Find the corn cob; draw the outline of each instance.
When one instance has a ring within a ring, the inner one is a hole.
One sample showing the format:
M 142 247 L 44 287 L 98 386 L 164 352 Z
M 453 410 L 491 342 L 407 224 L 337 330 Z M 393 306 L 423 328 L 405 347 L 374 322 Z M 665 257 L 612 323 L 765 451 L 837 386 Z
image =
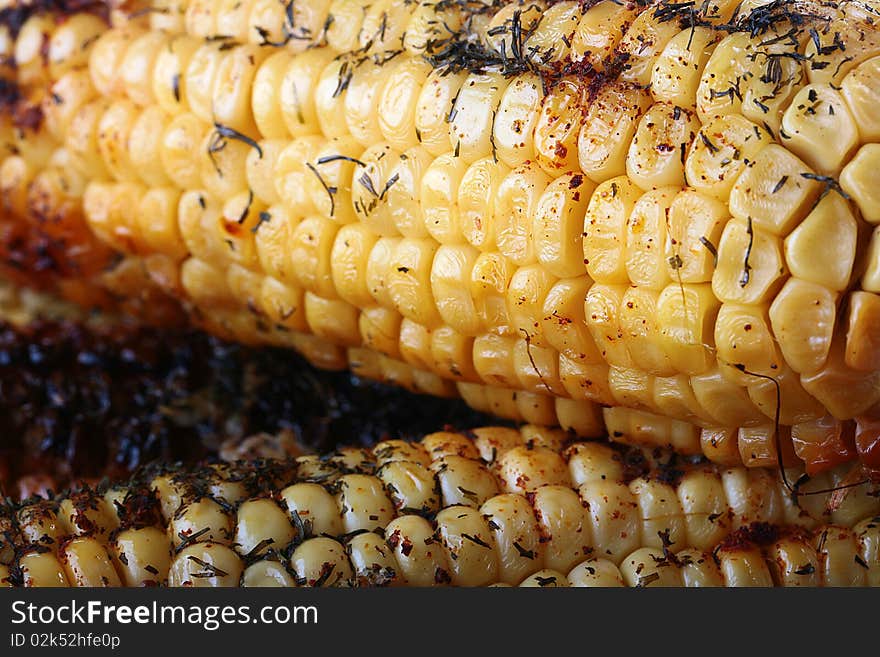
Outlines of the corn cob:
M 249 0 L 232 3 L 162 0 L 128 16 L 109 4 L 110 30 L 88 13 L 65 18 L 37 12 L 15 33 L 0 34 L 0 52 L 15 63 L 8 75 L 23 108 L 40 107 L 44 121 L 3 120 L 3 131 L 14 152 L 0 166 L 0 185 L 11 222 L 44 237 L 57 228 L 123 258 L 102 283 L 116 295 L 151 302 L 156 286 L 184 303 L 200 326 L 245 343 L 290 345 L 324 368 L 340 368 L 438 395 L 460 394 L 473 407 L 505 417 L 574 429 L 577 433 L 701 453 L 722 464 L 782 467 L 799 459 L 813 474 L 857 457 L 874 472 L 880 465 L 880 351 L 876 337 L 880 303 L 880 215 L 873 189 L 880 44 L 875 2 L 561 2 L 352 2 Z M 89 298 L 77 277 L 64 279 L 69 295 Z M 10 236 L 7 251 L 22 252 Z
M 669 454 L 616 450 L 603 443 L 577 442 L 566 447 L 567 435 L 558 430 L 526 426 L 518 430 L 487 426 L 467 434 L 440 432 L 425 436 L 421 442 L 385 441 L 371 450 L 346 447 L 323 457 L 304 456 L 292 461 L 260 461 L 208 466 L 199 472 L 165 469 L 125 486 L 80 490 L 49 500 L 30 500 L 0 515 L 0 561 L 10 584 L 29 586 L 60 585 L 283 586 L 452 585 L 614 585 L 879 584 L 880 499 L 864 485 L 833 502 L 830 494 L 791 496 L 770 471 L 676 463 Z M 833 478 L 823 475 L 801 491 L 831 484 Z

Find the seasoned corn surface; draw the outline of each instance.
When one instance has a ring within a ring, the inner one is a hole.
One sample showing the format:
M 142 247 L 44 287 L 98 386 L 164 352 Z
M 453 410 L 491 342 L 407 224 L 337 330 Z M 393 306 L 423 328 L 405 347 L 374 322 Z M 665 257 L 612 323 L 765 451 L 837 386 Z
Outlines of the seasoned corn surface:
M 705 454 L 723 464 L 778 465 L 803 461 L 814 474 L 855 458 L 874 471 L 880 468 L 880 318 L 880 214 L 876 189 L 879 148 L 880 42 L 876 2 L 495 2 L 359 2 L 243 0 L 236 3 L 148 1 L 129 15 L 110 3 L 104 15 L 35 13 L 22 25 L 0 25 L 4 113 L 0 120 L 3 253 L 8 270 L 22 280 L 53 279 L 65 295 L 84 304 L 122 302 L 165 321 L 177 313 L 159 292 L 182 302 L 191 318 L 207 329 L 243 342 L 292 346 L 322 367 L 340 368 L 438 395 L 459 394 L 475 407 L 505 417 L 572 428 L 579 433 Z
M 569 442 L 566 433 L 529 425 L 517 430 L 487 426 L 466 434 L 443 432 L 426 435 L 420 442 L 384 441 L 370 450 L 347 448 L 319 457 L 213 465 L 200 470 L 160 469 L 128 484 L 69 492 L 48 500 L 34 498 L 0 508 L 0 583 L 17 586 L 336 586 L 435 585 L 612 586 L 877 585 L 880 581 L 880 499 L 869 485 L 828 492 L 846 478 L 839 469 L 800 483 L 795 497 L 772 471 L 728 468 L 678 460 L 668 452 L 613 448 L 603 443 Z

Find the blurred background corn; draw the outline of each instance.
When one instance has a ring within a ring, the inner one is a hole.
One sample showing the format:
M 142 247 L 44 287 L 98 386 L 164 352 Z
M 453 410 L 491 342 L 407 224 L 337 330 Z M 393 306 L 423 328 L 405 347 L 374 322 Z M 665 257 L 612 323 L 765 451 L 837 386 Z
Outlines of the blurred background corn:
M 443 432 L 426 435 L 420 442 L 384 441 L 372 449 L 343 448 L 327 455 L 213 465 L 194 471 L 166 467 L 129 484 L 87 488 L 47 499 L 31 498 L 17 505 L 8 500 L 0 513 L 0 582 L 17 586 L 329 586 L 440 585 L 607 586 L 880 585 L 880 499 L 870 486 L 827 492 L 839 477 L 831 472 L 805 483 L 795 499 L 773 471 L 690 464 L 667 452 L 615 449 L 603 443 L 574 442 L 562 431 L 525 426 L 518 430 L 488 426 L 466 434 Z
M 814 474 L 858 457 L 869 471 L 880 469 L 880 213 L 876 195 L 880 45 L 876 2 L 596 2 L 380 2 L 156 0 L 125 12 L 111 3 L 101 15 L 35 13 L 21 25 L 0 27 L 4 83 L 15 95 L 0 124 L 7 151 L 0 166 L 5 262 L 21 281 L 50 275 L 66 296 L 88 304 L 121 301 L 164 322 L 177 316 L 160 292 L 183 303 L 191 320 L 240 342 L 293 346 L 314 362 L 438 395 L 460 394 L 475 408 L 520 421 L 560 425 L 581 434 L 704 454 L 723 465 L 782 466 L 801 461 Z

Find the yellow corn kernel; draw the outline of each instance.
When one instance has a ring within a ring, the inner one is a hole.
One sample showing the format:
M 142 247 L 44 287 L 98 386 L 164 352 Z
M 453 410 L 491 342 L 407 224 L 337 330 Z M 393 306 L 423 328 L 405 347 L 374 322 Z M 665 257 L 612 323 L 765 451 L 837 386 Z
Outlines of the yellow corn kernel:
M 696 107 L 701 122 L 707 123 L 720 116 L 740 113 L 742 109 L 742 96 L 737 94 L 737 86 L 752 66 L 748 54 L 753 47 L 749 34 L 737 32 L 722 38 L 712 52 L 704 68 L 696 93 Z
M 651 105 L 651 95 L 641 89 L 624 85 L 608 85 L 603 88 L 588 106 L 582 122 L 582 126 L 578 138 L 578 160 L 582 171 L 597 184 L 626 173 L 626 156 L 638 125 L 639 118 Z
M 604 0 L 589 7 L 580 18 L 572 39 L 572 56 L 575 61 L 582 61 L 588 64 L 596 71 L 604 70 L 605 63 L 612 55 L 635 15 L 634 8 L 608 0 Z
M 523 49 L 525 57 L 536 63 L 540 62 L 545 63 L 562 61 L 568 56 L 571 49 L 572 40 L 582 13 L 578 2 L 570 0 L 564 0 L 555 4 L 543 11 L 541 21 L 536 25 L 535 29 L 527 38 Z
M 474 73 L 469 75 L 462 85 L 449 114 L 449 133 L 450 147 L 469 163 L 493 154 L 492 140 L 494 119 L 503 93 L 508 84 L 503 75 L 496 73 L 480 74 Z
M 659 295 L 656 302 L 656 322 L 658 326 L 657 340 L 662 347 L 672 366 L 679 372 L 691 375 L 700 374 L 709 369 L 714 361 L 713 355 L 715 319 L 720 305 L 707 284 L 693 285 L 670 283 Z
M 637 367 L 655 376 L 668 376 L 676 373 L 676 369 L 663 344 L 659 322 L 659 295 L 656 291 L 641 287 L 630 287 L 623 296 L 620 312 L 620 327 L 629 353 Z
M 731 192 L 730 201 L 730 213 L 738 219 L 751 218 L 755 225 L 775 235 L 787 236 L 812 208 L 821 189 L 820 182 L 802 175 L 812 173 L 802 161 L 778 144 L 769 144 L 758 152 L 754 159 L 739 177 Z
M 501 97 L 493 125 L 493 141 L 497 158 L 511 168 L 515 168 L 535 158 L 535 146 L 534 135 L 540 109 L 544 95 L 540 78 L 534 74 L 528 73 L 512 79 Z
M 873 57 L 858 66 L 844 78 L 841 84 L 841 92 L 846 101 L 856 123 L 862 140 L 876 142 L 880 137 L 880 123 L 876 115 L 875 108 L 878 101 L 877 81 L 880 77 L 880 57 Z
M 783 116 L 780 132 L 784 144 L 820 174 L 836 176 L 855 150 L 859 142 L 859 133 L 854 119 L 842 95 L 830 84 L 810 84 L 800 89 L 789 105 Z
M 820 201 L 806 218 L 785 240 L 785 257 L 787 266 L 794 276 L 822 285 L 834 291 L 844 290 L 848 284 L 854 264 L 858 237 L 858 224 L 845 199 L 834 193 L 829 193 Z M 834 235 L 834 239 L 828 239 L 829 234 Z
M 726 202 L 740 174 L 770 140 L 766 130 L 737 114 L 727 114 L 703 124 L 689 151 L 685 165 L 685 172 L 689 184 L 696 190 Z
M 666 264 L 665 248 L 668 234 L 668 218 L 671 205 L 680 190 L 676 187 L 665 187 L 644 193 L 635 204 L 627 222 L 626 265 L 628 275 L 633 284 L 657 290 L 663 289 L 670 280 Z
M 880 166 L 880 144 L 865 144 L 849 162 L 841 173 L 840 182 L 842 189 L 851 196 L 860 211 L 862 218 L 873 224 L 880 224 L 880 197 L 877 192 L 878 174 L 878 166 Z
M 451 150 L 455 151 L 455 143 L 450 143 L 450 132 L 449 125 L 457 99 L 468 75 L 465 71 L 451 73 L 435 70 L 428 77 L 423 87 L 417 103 L 415 119 L 415 128 L 419 142 L 433 154 L 438 155 Z
M 680 32 L 671 38 L 657 57 L 652 70 L 650 89 L 655 100 L 690 110 L 696 109 L 699 85 L 705 68 L 712 53 L 717 36 L 711 29 L 698 26 Z
M 837 295 L 825 287 L 792 276 L 787 282 L 771 304 L 769 314 L 774 335 L 786 361 L 796 372 L 803 373 L 816 371 L 824 364 L 830 349 L 835 324 Z
M 378 98 L 379 125 L 383 136 L 393 147 L 401 151 L 416 146 L 419 142 L 415 127 L 416 108 L 419 97 L 432 68 L 425 62 L 415 58 L 403 60 L 404 62 L 390 71 Z
M 656 103 L 642 116 L 627 155 L 626 165 L 628 177 L 643 189 L 648 190 L 666 186 L 680 186 L 685 184 L 685 175 L 684 168 L 688 149 L 696 136 L 700 125 L 694 113 L 677 105 L 662 103 Z
M 780 287 L 787 272 L 786 262 L 783 256 L 781 240 L 754 226 L 751 222 L 734 219 L 726 224 L 717 248 L 717 265 L 712 277 L 712 288 L 716 296 L 724 302 L 756 305 L 768 301 Z
M 527 163 L 497 178 L 494 170 L 503 169 L 487 159 L 484 165 L 494 172 L 482 177 L 497 181 L 493 186 L 496 190 L 491 206 L 471 204 L 467 225 L 474 225 L 473 238 L 466 229 L 465 238 L 483 251 L 496 244 L 501 255 L 518 265 L 528 265 L 535 261 L 536 255 L 539 204 L 552 179 L 533 163 Z M 486 207 L 491 207 L 491 224 L 478 229 L 479 222 L 486 222 Z M 482 237 L 479 241 L 475 240 L 476 235 Z
M 619 176 L 601 184 L 594 190 L 584 216 L 583 248 L 585 263 L 588 273 L 596 282 L 606 284 L 626 284 L 630 282 L 626 267 L 626 258 L 627 222 L 641 193 L 637 186 L 626 176 Z

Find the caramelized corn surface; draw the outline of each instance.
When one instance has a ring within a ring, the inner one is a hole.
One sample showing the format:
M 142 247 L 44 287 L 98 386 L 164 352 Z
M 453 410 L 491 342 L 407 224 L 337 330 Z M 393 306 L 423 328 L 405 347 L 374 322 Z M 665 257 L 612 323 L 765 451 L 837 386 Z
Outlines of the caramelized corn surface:
M 827 474 L 800 484 L 795 498 L 779 476 L 767 471 L 689 463 L 669 453 L 616 448 L 601 443 L 569 442 L 564 432 L 527 425 L 519 430 L 488 426 L 466 434 L 443 432 L 426 435 L 420 442 L 384 441 L 371 450 L 346 447 L 328 455 L 211 465 L 200 470 L 158 469 L 127 484 L 82 489 L 46 499 L 32 498 L 16 505 L 7 501 L 0 514 L 0 572 L 4 584 L 19 586 L 336 586 L 435 585 L 612 586 L 875 585 L 880 583 L 880 500 L 870 485 L 830 492 L 843 473 Z
M 475 408 L 515 420 L 564 426 L 580 434 L 677 449 L 730 465 L 781 466 L 803 463 L 815 474 L 858 457 L 868 470 L 880 468 L 880 227 L 876 191 L 880 41 L 875 2 L 540 2 L 459 3 L 386 0 L 369 4 L 306 0 L 286 4 L 245 0 L 237 3 L 147 2 L 129 15 L 109 3 L 105 15 L 34 13 L 23 25 L 0 25 L 4 113 L 0 120 L 3 253 L 9 272 L 21 280 L 52 278 L 65 296 L 88 305 L 115 300 L 167 322 L 177 316 L 175 298 L 199 326 L 242 342 L 290 346 L 323 368 L 339 368 L 437 395 L 460 395 Z

